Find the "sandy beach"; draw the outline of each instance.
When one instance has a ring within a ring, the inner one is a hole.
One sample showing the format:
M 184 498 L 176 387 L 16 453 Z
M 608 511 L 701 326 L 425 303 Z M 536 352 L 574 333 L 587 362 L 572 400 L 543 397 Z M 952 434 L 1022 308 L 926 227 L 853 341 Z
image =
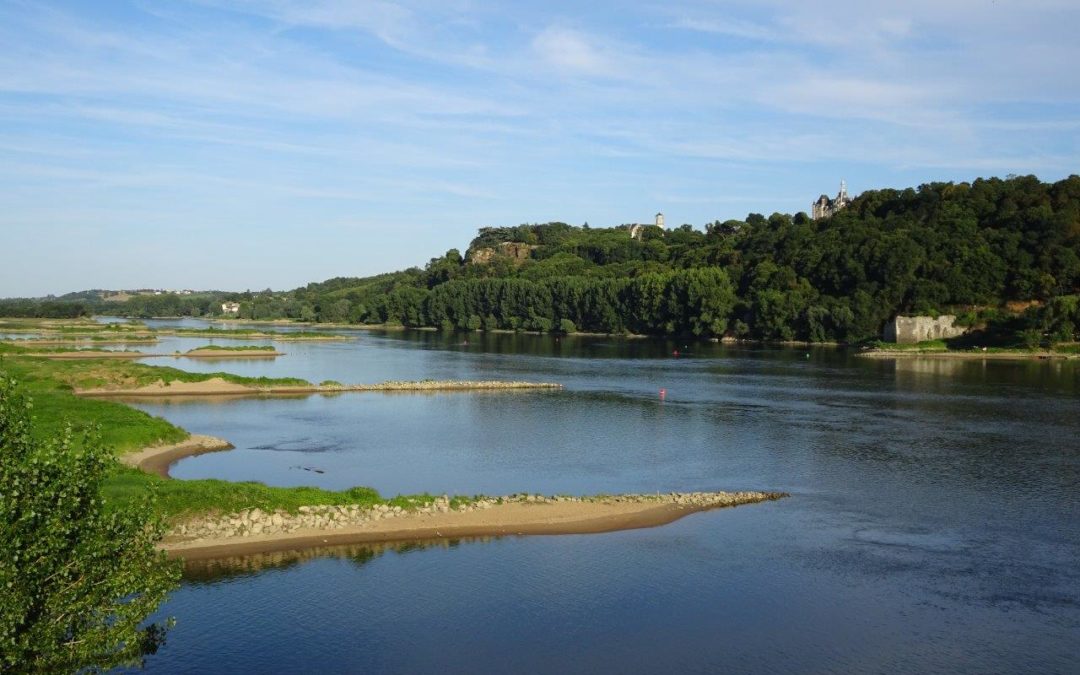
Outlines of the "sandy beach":
M 28 357 L 61 360 L 117 359 L 126 359 L 130 360 L 156 356 L 155 354 L 148 354 L 136 351 L 107 351 L 75 350 L 74 351 L 54 352 L 29 353 L 23 354 Z
M 230 449 L 234 447 L 231 443 L 215 437 L 204 435 L 192 434 L 182 442 L 168 445 L 152 446 L 133 453 L 128 453 L 120 456 L 120 461 L 125 464 L 165 478 L 170 478 L 169 469 L 172 464 L 183 458 L 205 453 Z
M 493 536 L 581 534 L 660 526 L 700 511 L 775 500 L 787 496 L 781 493 L 753 492 L 697 492 L 589 497 L 523 495 L 483 498 L 454 504 L 447 495 L 404 508 L 387 504 L 301 507 L 296 515 L 284 512 L 268 513 L 255 509 L 236 514 L 198 517 L 177 524 L 160 545 L 172 556 L 194 560 L 340 544 Z M 204 435 L 193 435 L 180 443 L 152 447 L 120 457 L 123 463 L 169 479 L 169 466 L 185 457 L 233 448 L 226 440 Z
M 284 355 L 286 353 L 271 349 L 260 350 L 250 349 L 239 350 L 221 349 L 199 349 L 171 355 L 178 358 L 182 357 L 187 358 L 229 359 L 240 358 L 272 358 Z
M 407 511 L 403 510 L 355 509 L 348 507 L 313 507 L 295 516 L 281 513 L 235 514 L 210 521 L 196 521 L 183 525 L 165 538 L 160 546 L 173 557 L 196 560 L 326 545 L 493 536 L 552 535 L 598 533 L 661 526 L 697 512 L 774 500 L 787 496 L 779 493 L 739 492 L 735 493 L 708 493 L 590 498 L 545 497 L 533 495 L 512 497 L 502 503 L 481 502 L 482 506 L 466 506 L 455 509 L 437 501 L 429 510 Z M 205 533 L 227 531 L 231 527 L 246 533 L 226 535 Z M 323 523 L 317 527 L 303 526 L 307 523 Z
M 159 382 L 136 388 L 95 388 L 74 390 L 77 395 L 96 397 L 113 397 L 219 396 L 334 393 L 378 391 L 420 392 L 447 391 L 550 389 L 560 389 L 562 385 L 551 383 L 516 382 L 500 381 L 440 381 L 386 382 L 374 384 L 342 385 L 335 384 L 321 385 L 278 385 L 259 387 L 230 382 L 221 378 L 213 378 L 198 382 L 184 382 L 176 380 L 169 383 Z
M 45 346 L 95 347 L 105 345 L 148 344 L 153 344 L 157 342 L 157 337 L 113 338 L 104 339 L 78 338 L 56 339 L 13 339 L 0 341 L 3 344 L 26 347 Z

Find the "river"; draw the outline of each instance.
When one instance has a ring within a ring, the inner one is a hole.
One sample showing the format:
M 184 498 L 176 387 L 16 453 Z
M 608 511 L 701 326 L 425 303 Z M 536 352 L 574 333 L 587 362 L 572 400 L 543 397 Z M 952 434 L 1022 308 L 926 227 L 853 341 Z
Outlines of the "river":
M 783 501 L 697 514 L 660 528 L 592 535 L 496 539 L 382 547 L 357 546 L 250 557 L 188 566 L 184 582 L 159 612 L 177 619 L 166 646 L 146 663 L 150 672 L 657 672 L 662 671 L 955 673 L 1076 672 L 1080 611 L 1080 374 L 1077 363 L 1028 361 L 864 360 L 839 349 L 751 348 L 654 340 L 356 331 L 351 342 L 279 342 L 286 355 L 275 360 L 149 360 L 192 370 L 364 383 L 392 379 L 509 379 L 562 382 L 562 391 L 414 394 L 356 393 L 298 398 L 144 401 L 135 405 L 190 430 L 227 438 L 237 449 L 186 459 L 173 468 L 174 477 L 262 481 L 272 485 L 371 486 L 383 493 L 575 493 L 761 489 L 791 492 Z M 171 352 L 207 343 L 199 338 L 165 338 L 153 352 Z

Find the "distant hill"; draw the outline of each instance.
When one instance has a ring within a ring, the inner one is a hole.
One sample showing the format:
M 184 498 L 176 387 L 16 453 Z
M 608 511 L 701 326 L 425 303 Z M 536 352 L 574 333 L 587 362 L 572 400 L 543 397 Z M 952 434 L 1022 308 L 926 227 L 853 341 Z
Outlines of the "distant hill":
M 1049 184 L 1028 176 L 976 180 L 971 183 L 932 183 L 904 190 L 884 189 L 865 192 L 832 217 L 814 221 L 805 214 L 749 214 L 745 219 L 710 223 L 700 230 L 687 224 L 667 231 L 657 226 L 592 228 L 558 222 L 482 229 L 463 255 L 455 248 L 419 267 L 365 278 L 336 278 L 282 293 L 267 292 L 237 295 L 242 316 L 460 329 L 569 330 L 762 339 L 854 342 L 878 336 L 884 323 L 897 314 L 957 313 L 962 324 L 1006 323 L 1070 340 L 1080 320 L 1074 311 L 1080 289 L 1080 176 Z

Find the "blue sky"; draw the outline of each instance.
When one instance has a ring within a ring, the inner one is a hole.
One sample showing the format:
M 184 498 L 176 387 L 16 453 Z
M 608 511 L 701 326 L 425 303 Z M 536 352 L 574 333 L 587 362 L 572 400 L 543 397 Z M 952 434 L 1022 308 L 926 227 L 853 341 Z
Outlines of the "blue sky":
M 287 288 L 334 276 L 371 274 L 420 264 L 452 247 L 464 249 L 478 227 L 558 220 L 602 226 L 649 220 L 661 209 L 669 226 L 778 211 L 797 212 L 845 178 L 852 191 L 1015 173 L 1056 180 L 1078 171 L 1080 152 L 1080 4 L 1073 0 L 646 2 L 526 2 L 283 0 L 103 1 L 55 3 L 0 0 L 0 296 L 36 295 L 96 287 Z

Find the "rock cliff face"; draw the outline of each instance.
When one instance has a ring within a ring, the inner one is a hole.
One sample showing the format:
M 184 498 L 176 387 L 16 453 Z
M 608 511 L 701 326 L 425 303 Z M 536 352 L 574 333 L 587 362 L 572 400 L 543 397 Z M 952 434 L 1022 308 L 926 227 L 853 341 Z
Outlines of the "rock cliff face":
M 488 264 L 497 255 L 507 257 L 519 264 L 530 258 L 532 252 L 538 246 L 515 242 L 501 242 L 495 247 L 485 247 L 472 250 L 468 253 L 468 262 L 475 264 Z
M 912 344 L 928 340 L 945 339 L 959 336 L 966 332 L 965 328 L 954 325 L 956 317 L 952 315 L 942 315 L 936 318 L 927 316 L 898 316 L 884 327 L 883 341 L 901 344 Z

